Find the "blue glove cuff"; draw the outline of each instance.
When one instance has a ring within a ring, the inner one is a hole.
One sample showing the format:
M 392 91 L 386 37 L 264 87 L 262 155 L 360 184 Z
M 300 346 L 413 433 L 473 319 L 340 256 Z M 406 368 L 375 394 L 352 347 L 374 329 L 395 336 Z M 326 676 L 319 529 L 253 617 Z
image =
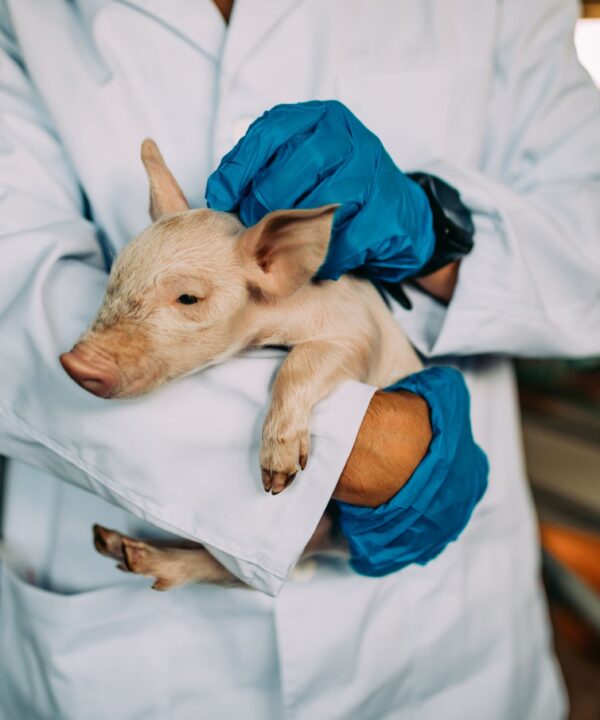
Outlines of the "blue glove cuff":
M 360 507 L 338 501 L 341 530 L 349 541 L 352 567 L 359 573 L 371 576 L 383 576 L 413 563 L 423 565 L 441 553 L 448 543 L 456 539 L 466 526 L 476 505 L 487 488 L 488 464 L 485 454 L 474 442 L 471 429 L 469 395 L 462 374 L 449 367 L 432 367 L 403 379 L 386 390 L 404 390 L 423 396 L 430 408 L 432 439 L 428 452 L 404 487 L 389 501 L 375 508 Z

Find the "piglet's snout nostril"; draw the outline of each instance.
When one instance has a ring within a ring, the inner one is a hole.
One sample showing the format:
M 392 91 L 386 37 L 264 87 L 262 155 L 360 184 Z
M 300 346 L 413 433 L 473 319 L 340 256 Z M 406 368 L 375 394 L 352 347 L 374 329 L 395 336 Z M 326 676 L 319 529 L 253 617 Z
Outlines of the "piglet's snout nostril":
M 115 373 L 104 367 L 97 366 L 90 360 L 82 355 L 75 349 L 61 355 L 59 359 L 63 368 L 72 379 L 83 388 L 89 392 L 99 397 L 107 398 L 111 396 L 117 383 L 117 379 Z
M 100 397 L 107 397 L 110 395 L 111 387 L 109 383 L 107 383 L 105 379 L 97 378 L 84 378 L 78 381 L 81 386 L 88 391 L 93 394 Z

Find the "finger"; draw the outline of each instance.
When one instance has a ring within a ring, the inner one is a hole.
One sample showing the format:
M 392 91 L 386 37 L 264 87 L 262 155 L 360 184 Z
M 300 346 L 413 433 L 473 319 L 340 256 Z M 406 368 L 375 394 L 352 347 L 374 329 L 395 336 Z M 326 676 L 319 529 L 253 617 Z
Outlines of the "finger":
M 349 193 L 356 194 L 356 190 L 340 177 L 341 170 L 354 150 L 350 135 L 337 131 L 325 122 L 323 125 L 295 135 L 280 147 L 270 163 L 257 172 L 240 203 L 240 217 L 245 224 L 253 224 L 259 221 L 265 213 L 274 210 L 301 207 L 316 207 L 335 202 L 343 202 Z
M 256 174 L 269 163 L 280 147 L 293 136 L 315 126 L 324 112 L 323 103 L 301 103 L 290 105 L 279 105 L 266 113 L 252 124 L 246 134 L 228 154 L 224 157 L 216 171 L 209 177 L 206 190 L 206 198 L 208 207 L 219 210 L 232 211 L 237 209 L 240 198 L 243 197 Z

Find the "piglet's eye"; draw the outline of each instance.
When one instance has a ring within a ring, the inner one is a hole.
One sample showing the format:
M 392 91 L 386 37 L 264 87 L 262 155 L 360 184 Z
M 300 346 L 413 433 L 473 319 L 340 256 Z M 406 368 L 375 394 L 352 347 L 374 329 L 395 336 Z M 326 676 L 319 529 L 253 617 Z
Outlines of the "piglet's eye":
M 189 305 L 196 304 L 200 300 L 196 296 L 188 294 L 183 294 L 178 297 L 177 302 L 184 305 Z

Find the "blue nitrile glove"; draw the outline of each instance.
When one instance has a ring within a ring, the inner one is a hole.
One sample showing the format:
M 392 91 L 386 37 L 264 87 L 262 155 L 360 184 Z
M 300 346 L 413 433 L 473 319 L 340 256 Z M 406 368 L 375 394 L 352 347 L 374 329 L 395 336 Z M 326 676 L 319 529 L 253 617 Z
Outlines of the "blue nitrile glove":
M 486 456 L 473 440 L 470 423 L 469 394 L 461 373 L 448 367 L 432 367 L 403 379 L 386 390 L 392 391 L 402 389 L 422 396 L 429 405 L 433 436 L 428 452 L 404 487 L 389 501 L 376 508 L 359 507 L 338 501 L 341 531 L 349 541 L 352 567 L 359 573 L 371 576 L 386 575 L 413 563 L 423 565 L 441 553 L 448 543 L 456 539 L 466 526 L 476 505 L 487 487 L 488 465 Z
M 373 280 L 396 283 L 418 272 L 432 255 L 435 243 L 430 206 L 424 191 L 397 168 L 378 138 L 363 125 L 344 105 L 336 101 L 313 101 L 295 104 L 278 105 L 255 121 L 246 134 L 226 156 L 207 182 L 206 199 L 209 208 L 237 213 L 245 226 L 252 226 L 272 209 L 309 208 L 340 202 L 341 208 L 336 212 L 329 253 L 318 274 L 321 278 L 336 279 L 345 272 L 359 269 Z

